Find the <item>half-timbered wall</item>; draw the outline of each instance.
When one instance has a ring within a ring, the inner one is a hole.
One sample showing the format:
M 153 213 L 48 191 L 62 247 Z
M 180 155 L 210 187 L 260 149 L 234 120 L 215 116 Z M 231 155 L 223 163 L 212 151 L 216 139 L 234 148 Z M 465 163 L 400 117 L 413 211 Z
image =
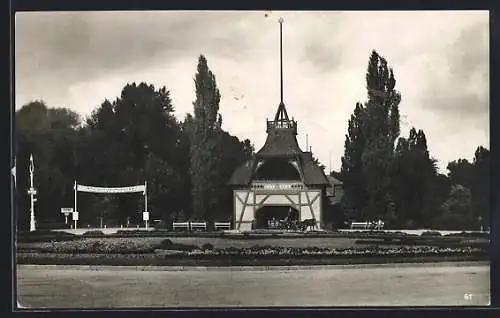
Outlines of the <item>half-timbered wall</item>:
M 248 189 L 244 189 L 234 190 L 233 194 L 234 198 L 234 228 L 243 231 L 247 231 L 251 230 L 252 223 L 255 219 L 255 213 L 259 208 L 270 205 L 291 206 L 299 211 L 301 222 L 302 220 L 316 218 L 319 227 L 321 226 L 322 212 L 321 210 L 322 206 L 321 202 L 322 198 L 320 189 L 307 189 L 304 185 L 290 182 L 286 183 L 272 183 L 268 182 L 264 184 L 255 183 Z

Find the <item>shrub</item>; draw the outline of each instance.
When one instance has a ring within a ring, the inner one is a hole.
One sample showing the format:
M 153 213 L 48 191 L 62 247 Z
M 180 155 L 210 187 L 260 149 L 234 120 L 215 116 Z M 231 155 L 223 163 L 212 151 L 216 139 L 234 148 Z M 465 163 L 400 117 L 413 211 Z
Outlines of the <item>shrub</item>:
M 97 230 L 94 230 L 90 231 L 84 232 L 82 236 L 85 237 L 89 237 L 100 238 L 105 237 L 105 234 L 101 231 Z
M 205 243 L 204 245 L 203 243 L 202 250 L 206 251 L 209 250 L 214 250 L 214 246 L 213 245 L 209 243 Z
M 172 247 L 173 246 L 173 242 L 169 239 L 165 239 L 163 240 L 162 240 L 158 246 L 159 249 L 168 249 Z
M 169 250 L 188 251 L 198 250 L 200 249 L 198 246 L 194 245 L 188 245 L 176 243 L 173 242 L 169 239 L 165 239 L 160 242 L 161 243 L 155 247 L 158 249 Z

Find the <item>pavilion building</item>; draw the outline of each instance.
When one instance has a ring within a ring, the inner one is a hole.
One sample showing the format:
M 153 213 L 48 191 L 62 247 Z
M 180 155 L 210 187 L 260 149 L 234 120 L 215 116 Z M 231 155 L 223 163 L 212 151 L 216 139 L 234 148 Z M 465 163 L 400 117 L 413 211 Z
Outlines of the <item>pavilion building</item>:
M 335 191 L 342 184 L 333 177 L 327 177 L 321 168 L 314 161 L 312 151 L 302 151 L 297 141 L 297 122 L 289 117 L 283 99 L 282 36 L 282 20 L 280 20 L 280 51 L 281 73 L 281 101 L 273 120 L 266 120 L 266 127 L 267 139 L 261 149 L 247 162 L 235 170 L 228 183 L 231 187 L 233 192 L 233 228 L 242 231 L 248 231 L 254 229 L 268 228 L 270 219 L 294 218 L 299 221 L 303 221 L 307 219 L 315 219 L 318 227 L 323 228 L 324 212 L 332 210 L 328 207 L 339 203 L 339 190 Z

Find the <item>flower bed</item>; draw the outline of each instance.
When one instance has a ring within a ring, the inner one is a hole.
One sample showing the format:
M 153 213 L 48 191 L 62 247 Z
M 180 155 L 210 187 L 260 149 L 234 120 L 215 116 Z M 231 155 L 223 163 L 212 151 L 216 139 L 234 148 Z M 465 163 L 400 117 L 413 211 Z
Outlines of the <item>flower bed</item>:
M 84 253 L 124 254 L 141 254 L 154 252 L 155 247 L 156 245 L 150 242 L 143 242 L 135 240 L 119 239 L 97 239 L 86 238 L 82 239 L 69 241 L 55 241 L 42 243 L 36 248 L 33 250 L 44 253 L 63 253 L 67 254 Z
M 471 239 L 465 239 L 461 237 L 450 237 L 444 238 L 438 237 L 440 238 L 417 238 L 419 239 L 411 238 L 406 238 L 390 240 L 384 239 L 386 240 L 366 239 L 356 240 L 355 244 L 362 245 L 394 246 L 429 246 L 445 248 L 472 247 L 480 247 L 486 249 L 489 247 L 490 243 L 488 239 L 479 239 L 475 238 Z
M 355 257 L 403 257 L 447 255 L 469 255 L 487 252 L 481 248 L 466 247 L 452 248 L 446 248 L 423 246 L 405 247 L 383 248 L 375 246 L 366 248 L 355 248 L 341 249 L 319 248 L 312 247 L 304 248 L 277 247 L 269 246 L 255 246 L 250 248 L 205 249 L 188 250 L 175 254 L 176 257 L 193 257 L 202 258 L 206 257 L 210 258 L 217 257 L 248 258 L 274 257 L 283 258 L 339 257 L 346 257 L 350 258 Z
M 480 249 L 448 250 L 437 251 L 428 249 L 417 251 L 386 251 L 378 254 L 371 251 L 354 251 L 348 250 L 324 253 L 320 251 L 311 253 L 306 252 L 299 255 L 284 254 L 263 250 L 254 254 L 250 253 L 244 256 L 241 252 L 231 251 L 226 251 L 219 253 L 213 251 L 181 252 L 171 254 L 156 254 L 152 253 L 142 254 L 107 254 L 85 253 L 72 254 L 56 253 L 18 253 L 17 258 L 17 264 L 72 265 L 104 265 L 127 266 L 281 266 L 304 265 L 333 265 L 356 264 L 370 264 L 426 262 L 453 261 L 488 261 L 488 255 Z

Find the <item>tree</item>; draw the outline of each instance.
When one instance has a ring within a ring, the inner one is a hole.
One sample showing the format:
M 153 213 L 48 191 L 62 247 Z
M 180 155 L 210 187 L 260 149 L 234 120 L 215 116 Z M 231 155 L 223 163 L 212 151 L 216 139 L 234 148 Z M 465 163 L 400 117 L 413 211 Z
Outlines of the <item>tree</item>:
M 33 154 L 35 166 L 35 186 L 38 190 L 37 201 L 35 208 L 37 221 L 41 224 L 48 221 L 61 221 L 60 207 L 72 202 L 71 199 L 74 170 L 73 160 L 74 154 L 74 145 L 77 137 L 80 121 L 78 114 L 66 108 L 49 108 L 44 101 L 33 101 L 21 107 L 15 114 L 16 137 L 15 142 L 17 178 L 16 197 L 19 229 L 26 229 L 29 224 L 29 198 L 26 192 L 29 185 L 29 172 L 28 168 L 30 155 Z
M 394 146 L 400 131 L 399 122 L 399 106 L 401 99 L 400 93 L 394 89 L 396 82 L 392 69 L 388 68 L 386 60 L 373 50 L 370 58 L 366 78 L 368 94 L 368 100 L 364 108 L 362 123 L 362 134 L 365 140 L 361 161 L 367 196 L 368 198 L 364 215 L 372 218 L 385 217 L 392 212 L 393 200 L 390 186 L 391 182 L 390 171 L 394 155 Z
M 441 207 L 442 213 L 436 220 L 437 227 L 443 229 L 454 229 L 461 230 L 469 228 L 473 219 L 472 217 L 471 202 L 471 190 L 461 185 L 453 185 L 448 198 Z
M 472 201 L 474 218 L 484 227 L 488 227 L 490 222 L 490 215 L 491 211 L 490 204 L 490 154 L 489 150 L 481 146 L 476 149 L 473 163 L 474 171 L 472 191 Z
M 320 167 L 321 171 L 322 169 L 324 173 L 324 170 L 325 172 L 326 166 L 320 162 L 317 158 L 313 156 L 313 163 Z
M 408 139 L 402 138 L 398 139 L 392 173 L 392 191 L 396 204 L 396 216 L 398 221 L 398 225 L 413 226 L 417 225 L 425 227 L 430 226 L 430 219 L 434 217 L 442 201 L 437 206 L 434 196 L 437 174 L 436 160 L 429 157 L 426 137 L 423 131 L 412 128 Z
M 254 153 L 254 148 L 248 139 L 241 141 L 235 136 L 233 136 L 225 131 L 221 131 L 221 147 L 222 151 L 220 159 L 217 166 L 217 171 L 219 179 L 221 182 L 218 186 L 216 195 L 218 204 L 217 209 L 213 211 L 212 219 L 229 220 L 232 214 L 233 206 L 233 197 L 231 189 L 226 184 L 235 170 L 241 165 L 250 160 Z
M 474 166 L 466 159 L 459 159 L 449 163 L 447 166 L 449 173 L 448 175 L 453 185 L 454 184 L 458 184 L 471 189 L 474 182 L 473 178 L 474 170 Z
M 182 129 L 173 114 L 174 110 L 169 91 L 164 87 L 157 89 L 152 85 L 131 83 L 126 85 L 122 90 L 120 97 L 113 102 L 106 100 L 93 112 L 86 122 L 86 143 L 81 148 L 81 165 L 79 180 L 87 183 L 111 187 L 148 182 L 148 190 L 149 210 L 154 218 L 166 218 L 176 210 L 184 208 L 189 185 L 183 177 L 187 172 L 187 154 L 182 145 Z M 142 220 L 143 201 L 135 195 L 121 195 L 115 208 L 120 213 L 116 216 L 123 222 L 128 218 L 137 222 Z M 112 205 L 101 199 L 101 209 L 112 209 Z
M 363 214 L 366 203 L 367 197 L 363 172 L 362 160 L 362 156 L 366 142 L 363 133 L 363 121 L 365 109 L 361 103 L 357 103 L 353 113 L 348 123 L 348 133 L 346 137 L 344 148 L 344 154 L 341 159 L 342 165 L 340 175 L 340 179 L 343 181 L 344 193 L 341 204 L 343 209 L 353 218 L 364 218 Z
M 456 185 L 460 185 L 471 190 L 472 210 L 471 223 L 474 228 L 479 228 L 480 225 L 487 227 L 489 223 L 490 207 L 489 201 L 490 191 L 490 157 L 489 150 L 480 145 L 475 152 L 474 158 L 472 163 L 465 159 L 460 159 L 450 162 L 447 167 L 449 172 L 448 174 L 451 184 Z
M 192 191 L 193 209 L 193 218 L 211 219 L 210 211 L 214 211 L 218 203 L 216 194 L 218 186 L 222 183 L 216 169 L 219 164 L 220 157 L 222 152 L 221 146 L 221 131 L 222 119 L 218 112 L 221 95 L 217 86 L 215 76 L 210 70 L 205 57 L 201 55 L 198 61 L 197 72 L 194 79 L 196 94 L 196 98 L 193 103 L 194 109 L 194 116 L 187 117 L 190 143 L 190 174 Z

